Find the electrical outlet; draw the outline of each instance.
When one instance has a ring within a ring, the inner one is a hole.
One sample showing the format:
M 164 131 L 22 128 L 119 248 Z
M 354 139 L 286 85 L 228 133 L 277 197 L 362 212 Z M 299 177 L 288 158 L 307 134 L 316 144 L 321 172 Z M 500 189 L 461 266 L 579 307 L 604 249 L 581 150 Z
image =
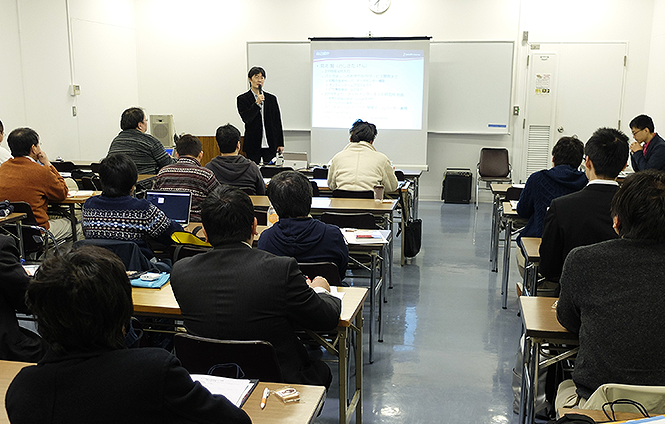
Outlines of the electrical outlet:
M 520 112 L 520 107 L 518 106 L 513 106 L 513 114 L 514 116 L 518 116 Z
M 77 115 L 77 110 L 76 106 L 72 106 L 72 114 L 75 118 Z

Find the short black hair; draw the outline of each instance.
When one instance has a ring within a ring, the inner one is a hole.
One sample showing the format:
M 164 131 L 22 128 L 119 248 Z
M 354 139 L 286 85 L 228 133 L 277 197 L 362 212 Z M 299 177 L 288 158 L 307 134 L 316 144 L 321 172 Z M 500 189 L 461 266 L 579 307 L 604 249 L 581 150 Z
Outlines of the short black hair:
M 13 157 L 20 157 L 29 155 L 33 145 L 39 145 L 39 136 L 36 131 L 30 128 L 17 128 L 10 133 L 7 140 L 9 146 Z
M 260 74 L 265 78 L 266 78 L 266 74 L 264 69 L 261 67 L 260 67 L 254 66 L 256 67 L 252 67 L 248 72 L 248 78 L 250 78 L 250 79 L 255 75 Z
M 554 165 L 556 166 L 566 164 L 571 166 L 574 168 L 578 168 L 582 161 L 584 154 L 584 145 L 577 137 L 561 137 L 553 148 L 552 152 Z
M 615 179 L 627 163 L 629 152 L 628 136 L 619 130 L 611 128 L 598 128 L 587 142 L 585 146 L 585 154 L 592 161 L 596 176 Z
M 184 134 L 177 139 L 175 148 L 177 153 L 181 156 L 185 155 L 190 156 L 197 157 L 202 150 L 202 143 L 197 137 L 190 134 Z
M 652 133 L 653 133 L 655 129 L 654 124 L 652 118 L 644 114 L 639 115 L 631 120 L 629 126 L 632 130 L 633 128 L 637 129 L 642 130 L 646 128 Z
M 240 132 L 234 125 L 228 124 L 219 127 L 216 131 L 215 137 L 221 153 L 231 153 L 235 151 L 240 140 Z
M 306 216 L 310 213 L 312 200 L 312 187 L 308 179 L 301 173 L 297 171 L 283 171 L 274 176 L 269 183 L 267 190 L 267 194 L 270 201 L 280 218 L 289 218 L 302 217 Z
M 1 135 L 4 131 L 4 126 L 1 120 L 0 121 L 0 133 Z
M 44 261 L 39 268 L 34 279 L 28 286 L 26 293 L 26 303 L 35 315 L 39 332 L 57 353 L 120 349 L 125 347 L 124 331 L 129 328 L 130 320 L 133 310 L 131 287 L 123 263 L 117 255 L 105 249 L 95 246 L 84 246 L 64 254 L 52 256 Z
M 102 188 L 102 195 L 109 197 L 118 197 L 130 195 L 133 187 L 136 183 L 138 178 L 138 173 L 137 168 L 133 160 L 127 155 L 123 153 L 112 153 L 100 162 L 99 175 Z
M 665 172 L 652 169 L 648 169 L 628 176 L 613 198 L 611 205 L 611 213 L 613 217 L 618 217 L 619 223 L 618 231 L 621 238 L 636 239 L 652 239 L 660 243 L 665 241 Z
M 253 205 L 248 195 L 239 189 L 223 184 L 208 195 L 201 205 L 201 218 L 209 241 L 213 246 L 236 243 L 249 240 L 252 235 L 252 228 L 254 220 L 254 214 Z
M 125 110 L 122 114 L 120 124 L 122 130 L 137 129 L 140 122 L 142 122 L 145 118 L 145 112 L 141 108 L 137 107 L 133 107 Z
M 375 139 L 378 132 L 375 125 L 371 123 L 357 119 L 353 124 L 349 131 L 350 135 L 350 142 L 358 142 L 362 141 L 371 142 Z

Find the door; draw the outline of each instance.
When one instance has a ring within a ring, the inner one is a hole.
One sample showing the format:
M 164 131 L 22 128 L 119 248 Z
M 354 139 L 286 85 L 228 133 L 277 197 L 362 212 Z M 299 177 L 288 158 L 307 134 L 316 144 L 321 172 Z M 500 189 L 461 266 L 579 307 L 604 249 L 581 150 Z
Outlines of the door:
M 627 47 L 626 43 L 532 43 L 527 72 L 527 92 L 525 132 L 526 147 L 524 151 L 526 167 L 525 179 L 532 173 L 552 166 L 551 161 L 551 149 L 561 136 L 577 136 L 584 143 L 598 127 L 620 128 L 620 118 L 622 109 L 625 62 Z

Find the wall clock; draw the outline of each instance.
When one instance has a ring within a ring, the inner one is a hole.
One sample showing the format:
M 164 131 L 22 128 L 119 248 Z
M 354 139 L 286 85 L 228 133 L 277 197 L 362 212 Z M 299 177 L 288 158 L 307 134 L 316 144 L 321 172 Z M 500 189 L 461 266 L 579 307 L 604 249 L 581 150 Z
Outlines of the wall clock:
M 380 14 L 386 11 L 389 7 L 391 3 L 391 0 L 368 0 L 368 6 L 371 11 L 377 14 Z

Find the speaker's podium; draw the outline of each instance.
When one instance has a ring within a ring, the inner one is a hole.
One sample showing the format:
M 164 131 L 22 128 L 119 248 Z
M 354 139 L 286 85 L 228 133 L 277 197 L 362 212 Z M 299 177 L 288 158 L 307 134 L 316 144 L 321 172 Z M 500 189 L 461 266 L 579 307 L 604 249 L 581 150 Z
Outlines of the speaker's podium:
M 466 204 L 470 203 L 472 187 L 472 174 L 469 168 L 447 168 L 444 174 L 444 178 L 442 184 L 442 194 L 441 199 L 448 203 L 461 203 Z

